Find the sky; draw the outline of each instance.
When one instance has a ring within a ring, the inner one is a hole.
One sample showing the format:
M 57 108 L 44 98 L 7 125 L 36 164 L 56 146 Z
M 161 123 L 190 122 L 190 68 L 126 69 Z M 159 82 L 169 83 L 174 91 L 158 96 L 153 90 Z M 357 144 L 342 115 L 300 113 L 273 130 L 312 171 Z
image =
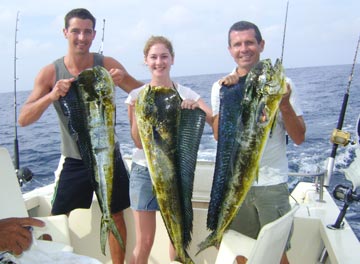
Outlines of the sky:
M 285 38 L 283 61 L 285 68 L 291 68 L 347 64 L 352 64 L 360 32 L 360 0 L 354 0 L 253 0 L 249 1 L 235 0 L 85 0 L 14 0 L 8 1 L 2 0 L 0 4 L 0 64 L 1 80 L 0 93 L 33 89 L 34 79 L 41 68 L 67 53 L 67 40 L 63 37 L 64 17 L 71 9 L 80 7 L 87 8 L 97 19 L 96 29 L 97 35 L 92 45 L 91 51 L 98 52 L 101 46 L 103 32 L 104 34 L 103 49 L 104 55 L 110 56 L 120 61 L 131 75 L 140 80 L 146 80 L 151 77 L 145 65 L 142 50 L 147 39 L 152 35 L 163 35 L 172 41 L 175 51 L 175 61 L 171 73 L 173 77 L 230 72 L 236 66 L 227 49 L 227 35 L 229 27 L 235 22 L 242 20 L 248 20 L 258 25 L 265 41 L 265 49 L 260 58 L 274 59 L 281 57 L 287 1 L 289 4 Z M 17 41 L 15 45 L 15 36 L 16 20 L 18 29 L 16 33 Z M 19 20 L 15 19 L 19 11 Z

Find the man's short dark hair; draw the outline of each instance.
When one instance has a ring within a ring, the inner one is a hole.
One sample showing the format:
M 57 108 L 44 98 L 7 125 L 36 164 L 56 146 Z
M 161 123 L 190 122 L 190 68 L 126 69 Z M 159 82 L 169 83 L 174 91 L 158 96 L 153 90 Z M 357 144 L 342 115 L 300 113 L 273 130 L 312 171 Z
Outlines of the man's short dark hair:
M 93 29 L 95 29 L 96 21 L 95 17 L 86 9 L 82 8 L 78 8 L 72 10 L 67 13 L 64 20 L 65 20 L 65 26 L 66 30 L 69 26 L 69 23 L 70 19 L 75 18 L 85 19 L 89 19 L 92 21 L 93 25 Z
M 233 31 L 242 31 L 252 29 L 254 29 L 255 33 L 255 37 L 258 43 L 259 43 L 262 41 L 262 37 L 259 29 L 256 25 L 250 22 L 246 21 L 241 21 L 234 23 L 230 28 L 228 34 L 228 42 L 229 48 L 231 44 L 230 37 L 230 33 Z

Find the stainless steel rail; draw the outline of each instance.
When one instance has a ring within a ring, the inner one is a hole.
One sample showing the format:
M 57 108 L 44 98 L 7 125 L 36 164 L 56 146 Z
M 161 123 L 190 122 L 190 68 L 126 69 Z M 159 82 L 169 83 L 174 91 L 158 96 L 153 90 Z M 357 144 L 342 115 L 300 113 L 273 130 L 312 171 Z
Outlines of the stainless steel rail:
M 325 202 L 323 198 L 324 189 L 323 191 L 324 185 L 324 181 L 327 171 L 328 170 L 323 170 L 325 171 L 322 171 L 314 173 L 290 173 L 287 175 L 295 177 L 301 177 L 314 178 L 315 181 L 316 191 L 319 192 L 319 202 Z

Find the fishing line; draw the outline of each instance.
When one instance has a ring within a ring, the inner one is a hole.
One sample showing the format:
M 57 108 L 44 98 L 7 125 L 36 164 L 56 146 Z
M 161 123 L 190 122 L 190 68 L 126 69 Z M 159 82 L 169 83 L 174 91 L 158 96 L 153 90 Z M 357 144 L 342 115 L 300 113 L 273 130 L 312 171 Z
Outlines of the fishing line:
M 283 59 L 285 43 L 286 30 L 287 22 L 288 13 L 289 1 L 287 1 L 286 11 L 285 18 L 283 34 L 282 48 L 280 62 L 281 60 L 281 64 L 283 64 Z M 285 137 L 286 145 L 288 145 L 289 139 L 289 137 L 287 133 L 286 133 Z M 272 134 L 272 130 L 271 128 L 271 132 Z M 275 125 L 275 122 L 274 123 Z
M 99 50 L 98 54 L 99 52 L 99 54 L 103 54 L 104 45 L 104 41 L 105 25 L 105 19 L 103 19 L 103 23 L 102 34 L 101 44 Z
M 332 137 L 333 145 L 330 157 L 328 158 L 327 169 L 327 176 L 325 180 L 325 185 L 328 186 L 330 182 L 332 176 L 334 164 L 334 160 L 336 155 L 337 149 L 339 144 L 344 145 L 345 145 L 349 142 L 342 143 L 342 141 L 347 141 L 342 138 L 343 137 L 336 137 L 345 133 L 341 131 L 343 124 L 347 105 L 349 96 L 350 88 L 352 82 L 354 70 L 356 62 L 360 41 L 360 34 L 358 39 L 353 62 L 348 82 L 345 94 L 344 93 L 343 101 L 336 129 L 334 131 Z
M 103 19 L 103 23 L 102 34 L 101 44 L 99 50 L 99 52 L 98 53 L 102 55 L 103 55 L 104 43 L 105 27 L 105 19 Z M 115 127 L 116 125 L 116 108 L 115 110 Z
M 284 28 L 283 35 L 282 47 L 281 58 L 281 63 L 283 63 L 283 59 L 284 49 L 285 43 L 286 29 L 287 23 L 288 11 L 289 1 L 287 1 L 286 13 L 285 18 Z

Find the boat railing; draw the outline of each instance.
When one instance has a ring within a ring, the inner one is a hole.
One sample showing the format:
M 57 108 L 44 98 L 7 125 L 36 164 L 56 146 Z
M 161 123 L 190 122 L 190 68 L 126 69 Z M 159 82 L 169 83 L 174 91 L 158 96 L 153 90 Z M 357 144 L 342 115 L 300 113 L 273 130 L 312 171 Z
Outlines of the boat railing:
M 323 198 L 324 198 L 324 183 L 327 172 L 326 170 L 325 170 L 314 173 L 297 173 L 293 172 L 289 173 L 289 176 L 298 177 L 314 178 L 316 190 L 319 194 L 319 202 L 325 202 Z

